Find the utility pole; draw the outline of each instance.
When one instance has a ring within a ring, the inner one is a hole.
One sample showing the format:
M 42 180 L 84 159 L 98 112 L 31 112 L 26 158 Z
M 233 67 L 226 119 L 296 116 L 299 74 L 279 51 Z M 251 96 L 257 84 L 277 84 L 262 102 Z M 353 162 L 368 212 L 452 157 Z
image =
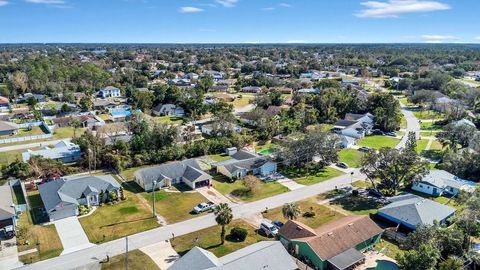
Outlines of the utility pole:
M 153 180 L 153 207 L 152 205 L 153 211 L 153 217 L 156 218 L 155 202 L 155 191 L 157 183 L 156 179 L 154 182 Z
M 128 270 L 128 236 L 126 236 L 126 246 L 125 261 L 125 270 Z

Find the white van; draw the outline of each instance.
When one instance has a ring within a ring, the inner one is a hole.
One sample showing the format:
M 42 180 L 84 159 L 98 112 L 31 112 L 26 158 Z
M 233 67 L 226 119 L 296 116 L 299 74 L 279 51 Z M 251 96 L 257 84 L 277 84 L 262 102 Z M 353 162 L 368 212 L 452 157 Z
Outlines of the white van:
M 265 236 L 271 236 L 273 237 L 278 234 L 278 228 L 275 226 L 269 221 L 265 221 L 267 220 L 263 221 L 262 221 L 260 225 L 260 229 L 267 235 Z

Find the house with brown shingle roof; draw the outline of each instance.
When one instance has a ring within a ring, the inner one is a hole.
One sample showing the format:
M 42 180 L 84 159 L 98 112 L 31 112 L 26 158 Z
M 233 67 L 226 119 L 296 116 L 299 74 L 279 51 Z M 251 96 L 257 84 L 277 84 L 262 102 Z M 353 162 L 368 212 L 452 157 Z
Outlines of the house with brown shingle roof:
M 279 236 L 280 240 L 289 251 L 297 257 L 306 259 L 310 264 L 321 270 L 328 269 L 335 269 L 339 270 L 352 269 L 357 265 L 363 263 L 365 256 L 361 253 L 369 249 L 379 242 L 383 230 L 367 216 L 347 216 L 314 229 L 297 221 L 288 221 L 279 231 Z

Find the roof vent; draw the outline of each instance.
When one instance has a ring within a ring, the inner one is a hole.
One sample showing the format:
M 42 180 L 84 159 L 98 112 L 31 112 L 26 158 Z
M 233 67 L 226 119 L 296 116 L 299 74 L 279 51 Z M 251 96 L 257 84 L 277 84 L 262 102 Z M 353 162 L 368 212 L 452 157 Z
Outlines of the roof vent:
M 333 232 L 331 232 L 327 233 L 328 236 L 332 236 L 333 234 Z
M 349 223 L 348 226 L 350 226 L 350 227 L 354 225 L 353 223 Z
M 303 230 L 303 228 L 301 226 L 297 226 L 296 229 L 299 230 Z

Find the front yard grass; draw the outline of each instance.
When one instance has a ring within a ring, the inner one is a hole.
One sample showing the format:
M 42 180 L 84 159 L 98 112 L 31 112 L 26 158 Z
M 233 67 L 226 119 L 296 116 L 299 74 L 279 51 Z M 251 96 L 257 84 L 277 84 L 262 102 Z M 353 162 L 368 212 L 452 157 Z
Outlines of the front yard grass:
M 250 96 L 246 96 L 244 95 L 240 98 L 236 98 L 233 102 L 229 102 L 236 108 L 242 108 L 250 104 L 250 103 L 254 98 Z
M 420 125 L 422 131 L 431 131 L 436 132 L 442 130 L 443 126 L 435 123 L 436 122 L 421 122 Z
M 249 202 L 258 200 L 273 196 L 282 193 L 287 192 L 288 188 L 276 182 L 267 182 L 269 183 L 262 182 L 257 188 L 256 192 L 248 192 L 248 190 L 245 186 L 242 180 L 237 180 L 232 183 L 228 182 L 226 177 L 220 175 L 216 175 L 213 179 L 213 184 L 214 188 L 224 195 L 228 195 L 235 198 L 245 202 Z
M 439 119 L 443 119 L 445 116 L 446 115 L 432 110 L 418 110 L 416 111 L 412 111 L 412 112 L 416 118 L 420 120 Z
M 356 215 L 367 215 L 372 213 L 376 213 L 379 208 L 384 206 L 374 198 L 370 198 L 360 195 L 356 196 L 349 194 L 345 196 L 337 199 L 331 202 L 332 205 L 338 206 L 345 210 L 350 212 Z
M 133 250 L 128 253 L 128 269 L 133 270 L 160 270 L 160 269 L 151 258 L 140 250 Z M 121 270 L 125 269 L 125 254 L 121 254 L 110 258 L 110 261 L 101 264 L 101 270 Z
M 178 237 L 171 241 L 173 247 L 178 253 L 182 255 L 186 253 L 195 246 L 203 248 L 213 253 L 218 257 L 221 257 L 252 244 L 262 241 L 275 240 L 272 238 L 268 238 L 258 234 L 252 226 L 241 220 L 235 220 L 226 226 L 226 234 L 227 236 L 224 245 L 220 245 L 220 236 L 221 228 L 219 225 L 211 227 L 195 232 Z M 244 242 L 238 242 L 230 240 L 228 236 L 232 228 L 237 226 L 248 230 L 248 235 Z
M 347 149 L 342 149 L 339 153 L 339 161 L 345 163 L 350 167 L 358 168 L 361 164 L 361 160 L 364 155 L 364 153 L 359 151 L 355 149 L 351 149 L 345 148 Z
M 280 170 L 281 173 L 297 182 L 298 184 L 307 185 L 313 185 L 341 175 L 344 173 L 340 171 L 330 167 L 318 168 L 307 168 L 285 167 Z
M 299 206 L 301 213 L 296 220 L 314 229 L 322 225 L 346 216 L 341 213 L 334 210 L 324 205 L 317 204 L 317 198 L 309 198 L 311 199 L 304 200 L 297 202 L 298 207 Z M 266 213 L 263 213 L 263 217 L 273 221 L 273 220 L 277 220 L 284 223 L 288 220 L 282 215 L 282 207 L 278 207 L 273 209 L 269 209 Z M 304 212 L 314 212 L 316 216 L 310 217 L 304 216 Z
M 17 150 L 4 152 L 0 152 L 0 165 L 8 165 L 13 162 L 17 160 L 22 160 L 22 153 L 26 151 L 27 151 L 27 149 L 23 149 L 21 150 Z
M 157 123 L 172 125 L 180 125 L 183 123 L 184 119 L 183 117 L 175 116 L 164 116 L 160 117 L 153 117 L 154 121 Z
M 423 150 L 425 150 L 429 141 L 430 140 L 424 139 L 420 139 L 422 140 L 418 140 L 417 143 L 416 150 L 418 154 L 421 154 Z
M 198 192 L 169 192 L 161 190 L 155 192 L 155 204 L 157 213 L 161 216 L 165 218 L 168 223 L 174 223 L 182 221 L 193 218 L 198 215 L 191 214 L 192 209 L 197 205 L 202 202 L 207 202 L 208 200 Z M 150 206 L 153 201 L 153 194 L 144 192 L 140 194 L 149 202 Z
M 394 148 L 400 141 L 399 139 L 391 137 L 385 136 L 368 136 L 358 141 L 358 145 L 360 146 L 364 146 L 369 147 L 374 149 L 378 149 L 386 147 Z
M 135 194 L 129 191 L 125 187 L 124 194 L 127 199 L 124 201 L 120 201 L 112 205 L 105 204 L 97 208 L 93 214 L 79 218 L 81 224 L 90 241 L 93 243 L 97 243 L 114 240 L 122 237 L 155 228 L 159 226 L 155 218 L 153 218 L 151 210 L 136 197 Z

